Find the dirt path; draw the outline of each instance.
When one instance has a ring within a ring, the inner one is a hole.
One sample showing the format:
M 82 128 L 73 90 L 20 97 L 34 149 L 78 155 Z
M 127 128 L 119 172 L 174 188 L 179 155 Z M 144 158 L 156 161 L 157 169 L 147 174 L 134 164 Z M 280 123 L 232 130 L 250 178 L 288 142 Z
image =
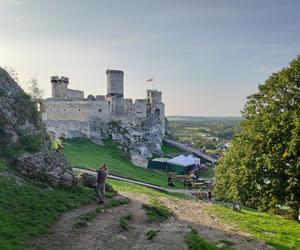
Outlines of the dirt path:
M 148 222 L 144 211 L 141 207 L 142 203 L 147 203 L 150 198 L 146 195 L 136 195 L 129 193 L 122 193 L 122 195 L 130 198 L 132 200 L 129 204 L 105 210 L 105 212 L 101 213 L 84 228 L 75 229 L 74 225 L 80 216 L 94 210 L 99 206 L 96 204 L 89 205 L 63 214 L 55 225 L 51 228 L 50 233 L 35 240 L 33 244 L 33 248 L 54 250 L 67 250 L 86 249 L 90 250 L 101 249 L 110 249 L 114 250 L 121 249 L 166 250 L 177 250 L 187 249 L 184 237 L 190 230 L 190 226 L 197 230 L 206 239 L 217 244 L 224 240 L 234 243 L 234 248 L 244 250 L 260 250 L 269 249 L 264 243 L 253 239 L 248 235 L 239 231 L 233 227 L 222 223 L 215 217 L 209 215 L 206 211 L 208 204 L 194 201 L 160 198 L 158 199 L 166 206 L 174 211 L 176 219 L 172 218 L 160 224 Z M 129 214 L 133 215 L 133 219 L 128 222 L 129 226 L 129 230 L 123 230 L 119 224 L 119 219 Z M 146 233 L 150 230 L 159 230 L 157 236 L 152 240 L 147 240 Z
M 183 224 L 188 225 L 197 230 L 204 238 L 217 245 L 225 241 L 233 243 L 233 247 L 238 250 L 256 250 L 273 249 L 267 245 L 263 242 L 253 238 L 248 234 L 240 231 L 233 226 L 228 225 L 223 223 L 215 216 L 209 215 L 207 210 L 210 205 L 209 203 L 192 200 L 166 199 L 168 198 L 158 198 L 162 203 L 173 211 L 178 222 Z M 146 202 L 149 198 L 146 196 L 139 196 L 135 198 L 142 202 Z M 122 193 L 128 197 L 134 197 L 133 194 L 127 193 Z
M 95 219 L 90 222 L 88 226 L 80 229 L 75 229 L 74 225 L 80 216 L 94 210 L 99 206 L 97 204 L 89 205 L 66 213 L 61 216 L 59 220 L 51 229 L 49 234 L 35 240 L 33 244 L 33 248 L 54 250 L 85 249 L 91 250 L 100 249 L 111 249 L 115 250 L 120 249 L 139 249 L 154 250 L 158 249 L 165 250 L 187 249 L 184 240 L 185 234 L 190 230 L 188 226 L 181 223 L 172 218 L 161 224 L 146 222 L 147 219 L 144 211 L 141 207 L 142 203 L 132 199 L 128 205 L 121 206 L 106 210 L 104 213 L 100 213 Z M 133 214 L 133 219 L 128 221 L 129 226 L 129 230 L 122 230 L 119 224 L 119 219 L 129 214 Z M 150 229 L 159 231 L 156 237 L 152 240 L 147 239 L 146 234 Z

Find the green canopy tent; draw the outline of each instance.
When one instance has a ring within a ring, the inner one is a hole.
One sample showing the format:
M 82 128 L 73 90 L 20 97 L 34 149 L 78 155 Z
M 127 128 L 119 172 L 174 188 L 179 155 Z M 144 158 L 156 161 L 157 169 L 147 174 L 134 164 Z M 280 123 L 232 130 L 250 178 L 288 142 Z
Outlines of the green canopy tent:
M 147 167 L 148 169 L 161 170 L 166 170 L 167 162 L 170 159 L 168 158 L 156 158 L 148 161 L 148 165 Z

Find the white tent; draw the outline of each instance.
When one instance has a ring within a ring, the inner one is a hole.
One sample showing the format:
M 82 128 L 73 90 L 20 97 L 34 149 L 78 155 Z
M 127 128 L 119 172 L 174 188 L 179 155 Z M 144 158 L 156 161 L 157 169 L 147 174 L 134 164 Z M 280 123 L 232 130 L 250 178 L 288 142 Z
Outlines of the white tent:
M 183 155 L 179 155 L 179 156 L 172 158 L 166 162 L 172 164 L 186 167 L 188 166 L 195 165 L 199 165 L 200 163 L 200 159 L 192 155 L 185 156 Z

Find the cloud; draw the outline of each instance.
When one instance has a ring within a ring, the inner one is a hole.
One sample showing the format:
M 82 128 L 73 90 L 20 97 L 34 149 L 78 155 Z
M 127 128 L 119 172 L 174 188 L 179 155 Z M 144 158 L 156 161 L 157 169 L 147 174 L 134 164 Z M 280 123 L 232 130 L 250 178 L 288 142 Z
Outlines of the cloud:
M 15 7 L 17 7 L 21 5 L 21 1 L 19 0 L 1 0 L 0 3 L 0 8 Z

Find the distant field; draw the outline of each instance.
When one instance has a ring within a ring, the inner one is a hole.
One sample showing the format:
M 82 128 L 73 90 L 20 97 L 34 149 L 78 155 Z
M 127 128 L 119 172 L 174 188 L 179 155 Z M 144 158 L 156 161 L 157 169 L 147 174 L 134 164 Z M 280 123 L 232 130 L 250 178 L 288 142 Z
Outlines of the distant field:
M 139 167 L 133 165 L 130 160 L 125 158 L 124 153 L 119 149 L 118 149 L 116 144 L 110 141 L 106 141 L 104 146 L 99 146 L 88 140 L 80 139 L 73 139 L 64 141 L 65 153 L 66 156 L 73 166 L 76 166 L 96 169 L 99 165 L 103 163 L 107 163 L 109 168 L 110 173 L 150 183 L 164 187 L 168 187 L 167 184 L 167 177 L 165 173 L 161 173 Z M 179 182 L 175 182 L 176 188 L 181 188 L 184 186 Z
M 182 142 L 187 142 L 191 144 L 197 148 L 201 148 L 205 147 L 207 149 L 214 150 L 218 148 L 224 148 L 225 143 L 231 140 L 235 134 L 239 131 L 239 125 L 242 120 L 242 117 L 194 117 L 176 116 L 168 117 L 169 123 L 174 132 L 177 139 Z

